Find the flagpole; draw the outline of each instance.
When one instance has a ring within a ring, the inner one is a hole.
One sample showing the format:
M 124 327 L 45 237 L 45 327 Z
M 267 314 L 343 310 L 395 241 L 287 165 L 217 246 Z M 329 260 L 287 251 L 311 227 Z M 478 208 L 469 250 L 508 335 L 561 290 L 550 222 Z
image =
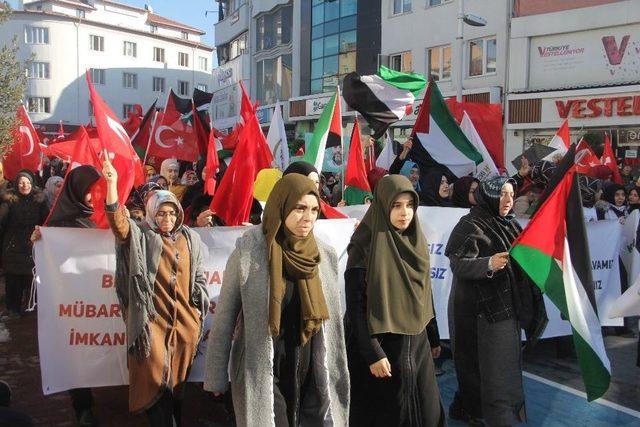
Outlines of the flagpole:
M 345 173 L 345 166 L 344 143 L 344 139 L 341 131 L 340 133 L 341 135 L 340 139 L 341 145 L 342 162 L 341 166 L 342 172 L 342 188 L 341 201 L 344 200 L 346 187 L 345 184 L 346 180 Z M 340 112 L 342 112 L 341 103 L 341 99 L 340 88 L 341 87 L 337 86 L 337 97 L 336 101 L 340 107 Z M 340 117 L 340 125 L 342 128 L 342 117 Z M 355 118 L 357 121 L 357 111 Z
M 150 134 L 148 139 L 148 143 L 146 148 L 144 157 L 143 162 L 143 168 L 146 164 L 146 161 L 148 156 L 148 152 L 150 148 L 151 141 L 153 136 L 155 126 L 158 113 L 157 108 L 154 114 L 153 121 L 152 121 Z

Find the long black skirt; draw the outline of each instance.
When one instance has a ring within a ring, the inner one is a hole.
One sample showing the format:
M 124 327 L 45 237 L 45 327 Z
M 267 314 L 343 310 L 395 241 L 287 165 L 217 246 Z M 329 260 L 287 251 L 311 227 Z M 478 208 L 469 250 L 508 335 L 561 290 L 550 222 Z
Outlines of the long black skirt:
M 349 342 L 347 348 L 351 385 L 350 426 L 383 427 L 393 426 L 414 427 L 438 427 L 447 425 L 436 380 L 433 360 L 431 354 L 431 348 L 425 331 L 418 335 L 381 334 L 377 337 L 390 363 L 392 376 L 388 378 L 377 378 L 372 375 L 368 366 L 360 354 L 355 342 Z

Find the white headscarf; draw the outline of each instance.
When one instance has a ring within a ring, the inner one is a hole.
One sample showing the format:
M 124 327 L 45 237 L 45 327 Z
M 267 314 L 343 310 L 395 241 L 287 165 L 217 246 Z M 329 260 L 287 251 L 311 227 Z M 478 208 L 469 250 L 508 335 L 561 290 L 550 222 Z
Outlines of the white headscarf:
M 169 185 L 173 185 L 180 181 L 178 177 L 174 182 L 169 182 L 170 180 L 168 175 L 168 171 L 171 166 L 175 167 L 179 172 L 179 163 L 177 159 L 171 158 L 170 159 L 166 159 L 162 162 L 160 170 L 160 175 L 167 179 Z

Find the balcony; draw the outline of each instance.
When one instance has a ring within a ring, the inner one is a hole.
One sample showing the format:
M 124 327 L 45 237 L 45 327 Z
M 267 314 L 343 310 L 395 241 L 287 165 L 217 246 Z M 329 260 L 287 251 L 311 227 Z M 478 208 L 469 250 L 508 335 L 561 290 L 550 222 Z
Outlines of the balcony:
M 244 3 L 235 11 L 226 16 L 225 19 L 215 24 L 215 42 L 216 46 L 228 43 L 243 32 L 249 29 L 250 21 L 250 11 L 247 3 Z

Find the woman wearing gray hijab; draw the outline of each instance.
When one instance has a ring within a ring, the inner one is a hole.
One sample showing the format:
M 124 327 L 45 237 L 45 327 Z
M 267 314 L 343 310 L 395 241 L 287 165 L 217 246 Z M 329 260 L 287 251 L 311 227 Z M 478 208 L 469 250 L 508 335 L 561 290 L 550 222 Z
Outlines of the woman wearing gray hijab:
M 146 217 L 140 224 L 126 217 L 124 210 L 118 205 L 117 172 L 107 159 L 103 166 L 103 175 L 107 182 L 106 211 L 110 227 L 116 238 L 116 290 L 126 324 L 129 377 L 129 408 L 131 412 L 146 412 L 151 426 L 166 426 L 179 425 L 182 395 L 203 329 L 203 324 L 209 305 L 203 266 L 202 244 L 199 235 L 183 224 L 184 214 L 175 194 L 165 190 L 151 192 L 146 203 Z
M 64 180 L 62 177 L 56 175 L 51 177 L 46 181 L 45 188 L 45 192 L 44 190 L 47 205 L 50 210 L 53 206 L 56 198 L 60 192 L 62 188 Z

